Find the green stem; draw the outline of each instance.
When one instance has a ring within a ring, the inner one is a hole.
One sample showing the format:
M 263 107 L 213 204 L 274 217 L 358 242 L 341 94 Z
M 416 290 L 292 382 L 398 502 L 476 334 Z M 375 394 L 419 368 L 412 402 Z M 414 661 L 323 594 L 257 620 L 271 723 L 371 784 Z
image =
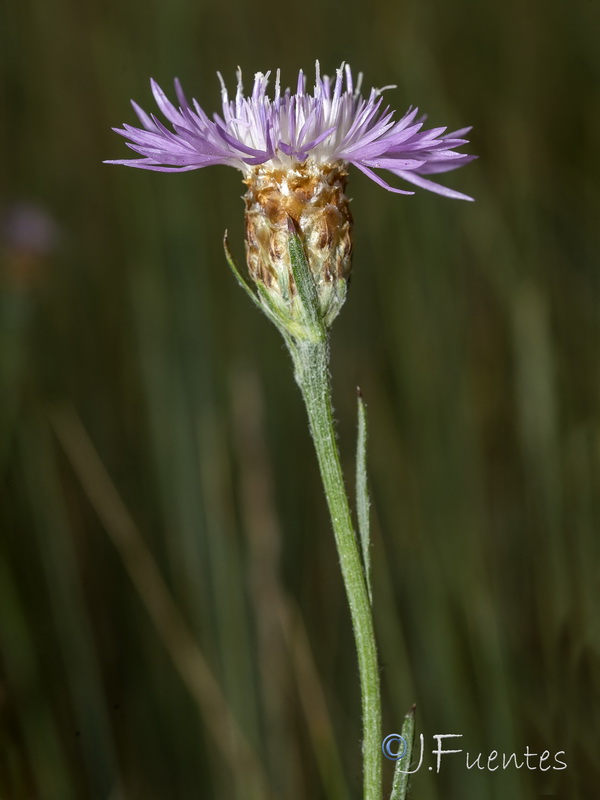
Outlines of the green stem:
M 371 609 L 364 572 L 345 488 L 336 439 L 332 412 L 328 341 L 324 335 L 319 341 L 287 340 L 294 361 L 296 380 L 301 390 L 306 406 L 332 523 L 351 615 L 358 658 L 362 698 L 363 740 L 364 800 L 381 800 L 381 706 L 378 663 Z

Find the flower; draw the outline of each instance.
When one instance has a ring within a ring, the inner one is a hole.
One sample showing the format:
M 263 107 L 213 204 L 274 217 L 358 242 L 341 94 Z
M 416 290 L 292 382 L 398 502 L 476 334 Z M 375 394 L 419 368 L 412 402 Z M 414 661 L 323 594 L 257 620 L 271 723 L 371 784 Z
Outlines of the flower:
M 414 185 L 454 199 L 473 200 L 468 196 L 435 183 L 425 176 L 448 171 L 469 163 L 474 157 L 454 150 L 469 141 L 463 138 L 470 128 L 447 133 L 445 126 L 423 130 L 424 117 L 418 117 L 418 108 L 410 108 L 399 121 L 393 121 L 394 111 L 383 105 L 382 90 L 372 89 L 367 99 L 360 94 L 361 73 L 355 88 L 350 66 L 342 64 L 334 80 L 321 74 L 317 60 L 314 94 L 307 93 L 304 72 L 299 72 L 296 93 L 280 89 L 280 73 L 277 69 L 273 100 L 266 93 L 270 73 L 256 73 L 251 97 L 245 98 L 240 69 L 235 100 L 230 100 L 221 74 L 222 115 L 214 114 L 211 120 L 196 101 L 188 102 L 178 79 L 174 81 L 179 108 L 175 107 L 155 81 L 151 81 L 152 91 L 159 109 L 172 126 L 172 132 L 154 115 L 149 115 L 132 100 L 132 104 L 143 128 L 127 125 L 113 129 L 128 140 L 128 146 L 143 157 L 105 162 L 164 172 L 186 171 L 223 163 L 240 169 L 246 178 L 262 164 L 289 171 L 299 164 L 352 164 L 381 186 L 393 192 L 404 194 L 415 193 L 391 186 L 373 170 L 384 169 Z
M 12 252 L 26 253 L 38 257 L 42 257 L 50 255 L 60 241 L 59 227 L 55 221 L 43 207 L 29 201 L 23 201 L 12 204 L 6 211 L 0 220 L 0 241 Z
M 346 191 L 348 165 L 353 165 L 387 190 L 407 195 L 414 192 L 390 186 L 375 170 L 384 169 L 410 183 L 451 198 L 473 199 L 431 181 L 426 175 L 452 170 L 471 161 L 474 157 L 454 150 L 468 142 L 463 137 L 471 128 L 445 133 L 446 128 L 423 129 L 424 117 L 418 117 L 418 108 L 410 108 L 399 121 L 393 121 L 394 112 L 383 105 L 382 90 L 372 89 L 367 99 L 360 94 L 361 74 L 355 89 L 351 69 L 342 63 L 334 80 L 322 75 L 317 61 L 314 94 L 307 94 L 305 76 L 299 71 L 296 93 L 281 92 L 279 70 L 276 74 L 273 100 L 266 95 L 269 74 L 256 73 L 251 97 L 245 98 L 240 70 L 235 100 L 230 100 L 222 76 L 222 113 L 210 119 L 194 99 L 190 105 L 177 78 L 174 85 L 179 107 L 174 106 L 154 80 L 150 81 L 157 105 L 172 127 L 172 132 L 154 115 L 149 115 L 132 101 L 133 107 L 144 128 L 127 125 L 114 129 L 141 158 L 105 162 L 164 172 L 186 171 L 221 163 L 241 169 L 248 188 L 244 199 L 246 207 L 246 250 L 248 269 L 259 293 L 253 298 L 278 327 L 297 340 L 313 340 L 329 329 L 345 300 L 351 265 L 353 223 Z

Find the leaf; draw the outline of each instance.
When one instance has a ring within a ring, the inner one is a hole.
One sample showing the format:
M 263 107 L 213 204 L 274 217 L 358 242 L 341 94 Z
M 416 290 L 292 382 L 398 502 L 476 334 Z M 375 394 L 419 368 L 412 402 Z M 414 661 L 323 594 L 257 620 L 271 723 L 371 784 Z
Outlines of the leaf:
M 307 328 L 314 334 L 316 334 L 319 341 L 323 341 L 326 337 L 326 333 L 319 311 L 319 302 L 316 284 L 308 263 L 303 243 L 297 232 L 292 219 L 288 218 L 289 235 L 288 244 L 293 277 L 299 295 L 306 321 Z
M 227 229 L 224 234 L 223 244 L 226 258 L 232 272 L 238 283 L 256 305 L 263 311 L 260 301 L 241 275 L 229 248 Z
M 358 402 L 358 431 L 356 465 L 356 492 L 358 527 L 361 544 L 364 572 L 370 601 L 372 605 L 371 569 L 370 550 L 370 525 L 369 512 L 370 504 L 368 492 L 366 456 L 367 450 L 367 426 L 366 407 L 360 390 L 357 386 Z

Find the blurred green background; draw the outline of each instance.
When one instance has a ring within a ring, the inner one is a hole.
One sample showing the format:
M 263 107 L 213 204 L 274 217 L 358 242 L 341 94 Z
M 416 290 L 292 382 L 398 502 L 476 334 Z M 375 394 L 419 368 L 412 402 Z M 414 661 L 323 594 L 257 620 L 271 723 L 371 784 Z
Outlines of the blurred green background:
M 412 784 L 414 800 L 593 798 L 600 784 L 600 613 L 599 181 L 597 131 L 600 127 L 598 2 L 437 0 L 293 4 L 121 0 L 4 0 L 0 8 L 0 209 L 2 213 L 0 328 L 0 797 L 4 800 L 357 800 L 360 795 L 360 728 L 357 668 L 347 607 L 303 408 L 280 337 L 238 289 L 224 261 L 221 238 L 226 227 L 236 256 L 244 258 L 240 173 L 221 167 L 168 176 L 101 165 L 129 151 L 109 127 L 134 120 L 129 97 L 152 109 L 149 77 L 168 88 L 175 74 L 208 111 L 219 107 L 218 68 L 232 85 L 238 63 L 247 75 L 281 66 L 286 84 L 318 58 L 329 75 L 344 58 L 372 85 L 398 84 L 386 97 L 400 111 L 417 103 L 433 125 L 474 126 L 471 148 L 481 159 L 441 180 L 478 198 L 470 205 L 421 192 L 409 199 L 387 193 L 355 171 L 350 178 L 356 240 L 352 291 L 332 336 L 335 401 L 343 459 L 352 489 L 358 383 L 369 406 L 375 609 L 384 690 L 384 733 L 398 731 L 407 708 L 417 702 L 417 731 L 425 735 L 426 762 Z M 427 769 L 436 733 L 464 734 L 457 747 L 475 753 L 566 751 L 567 770 L 466 770 L 463 755 L 445 758 L 440 775 Z

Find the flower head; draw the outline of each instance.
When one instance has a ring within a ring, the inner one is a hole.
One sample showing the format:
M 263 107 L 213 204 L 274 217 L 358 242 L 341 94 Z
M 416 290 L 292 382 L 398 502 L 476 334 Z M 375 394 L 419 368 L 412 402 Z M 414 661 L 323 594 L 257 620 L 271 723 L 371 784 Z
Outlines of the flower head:
M 350 68 L 342 64 L 334 79 L 321 75 L 317 61 L 314 93 L 307 93 L 304 73 L 300 71 L 295 95 L 288 89 L 282 92 L 278 70 L 272 100 L 266 93 L 269 74 L 256 73 L 251 97 L 245 98 L 240 71 L 235 99 L 231 101 L 221 75 L 222 113 L 209 118 L 194 99 L 190 105 L 177 79 L 174 86 L 179 106 L 173 105 L 153 79 L 151 85 L 157 105 L 172 127 L 171 131 L 154 115 L 149 115 L 132 101 L 143 129 L 127 125 L 115 131 L 128 139 L 127 145 L 142 157 L 108 162 L 163 172 L 185 171 L 221 163 L 241 169 L 246 186 L 246 252 L 249 272 L 259 292 L 254 299 L 278 326 L 296 339 L 318 338 L 330 326 L 344 304 L 351 264 L 352 242 L 352 218 L 345 190 L 349 165 L 353 165 L 387 190 L 407 195 L 413 192 L 391 186 L 374 170 L 383 169 L 415 185 L 452 198 L 473 199 L 435 183 L 425 176 L 454 169 L 475 158 L 454 150 L 468 142 L 463 137 L 469 128 L 446 134 L 446 128 L 423 129 L 424 120 L 413 107 L 395 122 L 393 110 L 383 105 L 382 90 L 372 89 L 367 99 L 360 94 L 361 74 L 355 88 Z M 313 290 L 306 290 L 308 273 Z
M 313 93 L 307 93 L 304 73 L 300 70 L 295 94 L 289 88 L 282 92 L 278 69 L 272 100 L 266 93 L 270 73 L 256 73 L 251 97 L 245 97 L 240 70 L 235 99 L 230 99 L 221 75 L 222 113 L 210 118 L 194 99 L 189 103 L 177 78 L 174 85 L 179 108 L 171 102 L 155 81 L 151 81 L 153 95 L 161 112 L 172 126 L 171 131 L 153 114 L 149 115 L 132 100 L 132 105 L 143 127 L 139 128 L 127 124 L 114 130 L 128 140 L 128 146 L 143 157 L 106 162 L 165 172 L 184 171 L 222 163 L 240 169 L 247 177 L 262 164 L 287 171 L 307 162 L 317 165 L 339 163 L 352 164 L 381 186 L 393 192 L 408 194 L 412 192 L 390 186 L 375 170 L 385 170 L 416 186 L 453 198 L 472 200 L 468 196 L 435 183 L 424 176 L 448 171 L 469 163 L 474 157 L 454 150 L 469 141 L 463 138 L 470 128 L 447 133 L 444 127 L 423 130 L 424 116 L 418 117 L 418 108 L 411 108 L 396 122 L 393 110 L 383 104 L 382 90 L 372 89 L 367 99 L 360 92 L 361 74 L 355 86 L 349 66 L 342 64 L 334 79 L 321 75 L 318 61 Z

